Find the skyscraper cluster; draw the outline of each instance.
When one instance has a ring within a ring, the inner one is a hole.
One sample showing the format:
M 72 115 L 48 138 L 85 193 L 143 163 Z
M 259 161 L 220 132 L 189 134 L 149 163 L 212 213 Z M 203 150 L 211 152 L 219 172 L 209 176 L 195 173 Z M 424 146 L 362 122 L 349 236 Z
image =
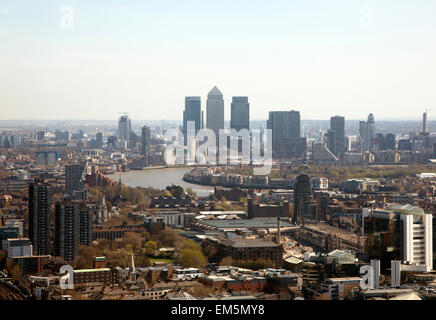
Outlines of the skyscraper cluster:
M 183 129 L 185 137 L 185 145 L 187 142 L 186 140 L 188 128 L 188 121 L 194 122 L 196 132 L 201 129 L 205 128 L 213 130 L 217 138 L 217 146 L 220 129 L 224 129 L 224 114 L 225 106 L 222 92 L 215 86 L 209 91 L 206 102 L 206 122 L 204 125 L 204 117 L 203 112 L 201 109 L 201 97 L 197 96 L 189 96 L 185 97 L 185 109 L 183 112 Z M 248 97 L 240 96 L 232 97 L 231 110 L 230 128 L 238 131 L 242 129 L 250 129 L 250 106 L 248 101 Z
M 72 261 L 77 254 L 79 245 L 90 245 L 91 241 L 91 229 L 93 222 L 93 211 L 86 206 L 83 197 L 78 200 L 71 196 L 80 188 L 83 193 L 83 183 L 82 178 L 85 164 L 72 164 L 66 166 L 66 188 L 67 192 L 64 199 L 55 203 L 53 245 L 51 241 L 52 236 L 51 231 L 51 220 L 52 216 L 51 201 L 51 192 L 50 185 L 39 180 L 29 184 L 29 237 L 35 255 L 53 255 L 61 257 L 67 261 Z

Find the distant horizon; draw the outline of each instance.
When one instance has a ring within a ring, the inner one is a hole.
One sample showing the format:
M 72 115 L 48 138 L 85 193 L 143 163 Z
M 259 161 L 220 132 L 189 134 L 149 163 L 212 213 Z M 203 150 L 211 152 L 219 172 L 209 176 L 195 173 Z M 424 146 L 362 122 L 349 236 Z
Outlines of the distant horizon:
M 113 119 L 118 112 L 129 111 L 136 119 L 182 119 L 185 96 L 201 96 L 204 111 L 208 92 L 216 85 L 224 95 L 225 119 L 230 119 L 230 104 L 232 96 L 248 96 L 250 105 L 250 114 L 253 119 L 266 120 L 268 111 L 298 109 L 303 119 L 326 119 L 338 113 L 348 119 L 365 119 L 371 111 L 380 119 L 418 119 L 426 109 L 436 104 L 434 81 L 436 73 L 436 42 L 430 41 L 436 33 L 436 1 L 422 0 L 419 4 L 406 0 L 369 2 L 365 0 L 299 1 L 272 0 L 268 1 L 228 0 L 215 1 L 193 0 L 178 1 L 102 0 L 87 1 L 71 0 L 67 3 L 57 0 L 24 1 L 2 0 L 0 6 L 0 105 L 5 119 Z
M 118 122 L 118 118 L 112 119 L 114 118 L 102 119 L 83 119 L 79 118 L 75 119 L 64 119 L 60 118 L 54 119 L 31 119 L 27 118 L 13 119 L 0 119 L 0 122 L 29 121 L 33 122 L 44 121 L 48 122 L 57 121 L 66 121 L 64 122 L 72 121 L 70 122 L 77 121 L 84 122 L 88 121 L 107 122 Z M 392 122 L 403 121 L 422 122 L 422 118 L 404 118 L 401 117 L 397 118 L 377 118 L 375 115 L 375 122 Z M 129 119 L 134 122 L 145 122 L 149 121 L 158 122 L 178 122 L 182 123 L 184 121 L 181 119 L 136 119 L 129 116 Z M 325 119 L 301 118 L 301 121 L 330 121 L 331 118 Z M 367 120 L 366 118 L 358 119 L 353 118 L 348 120 L 345 116 L 345 121 L 362 121 Z M 250 122 L 254 122 L 267 121 L 267 118 L 263 119 L 250 119 Z M 427 122 L 436 121 L 436 117 L 432 118 L 428 117 Z M 339 114 L 335 114 L 331 116 L 342 116 Z M 225 120 L 225 123 L 229 123 L 231 120 Z

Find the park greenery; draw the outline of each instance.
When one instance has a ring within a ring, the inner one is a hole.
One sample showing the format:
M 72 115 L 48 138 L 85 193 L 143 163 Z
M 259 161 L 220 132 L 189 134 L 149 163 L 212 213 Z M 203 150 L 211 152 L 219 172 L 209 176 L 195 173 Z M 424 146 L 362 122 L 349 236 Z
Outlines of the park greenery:
M 73 267 L 78 269 L 91 268 L 93 263 L 93 258 L 97 256 L 105 256 L 109 265 L 124 267 L 129 267 L 131 254 L 133 253 L 136 267 L 143 267 L 151 266 L 152 262 L 163 261 L 171 263 L 173 262 L 184 267 L 196 267 L 201 268 L 208 262 L 203 254 L 201 246 L 192 240 L 185 238 L 172 229 L 168 228 L 152 236 L 146 232 L 140 234 L 131 232 L 125 234 L 123 238 L 110 241 L 111 240 L 102 239 L 93 242 L 91 246 L 79 246 L 78 254 L 72 264 Z M 174 252 L 159 252 L 160 248 L 174 248 Z
M 434 167 L 419 164 L 401 165 L 378 165 L 356 166 L 330 165 L 316 164 L 293 164 L 277 166 L 273 166 L 271 173 L 267 176 L 270 178 L 278 178 L 291 179 L 303 173 L 316 177 L 323 177 L 328 178 L 331 183 L 341 183 L 343 180 L 352 179 L 371 178 L 376 179 L 399 179 L 412 176 L 418 173 L 434 171 Z M 218 169 L 222 172 L 229 174 L 238 174 L 246 176 L 253 175 L 253 168 L 248 166 L 235 166 Z

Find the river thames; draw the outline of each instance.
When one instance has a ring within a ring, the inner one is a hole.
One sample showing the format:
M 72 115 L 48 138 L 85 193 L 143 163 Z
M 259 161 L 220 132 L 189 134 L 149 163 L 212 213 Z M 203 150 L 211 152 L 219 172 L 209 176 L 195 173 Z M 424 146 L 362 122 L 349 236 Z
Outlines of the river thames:
M 200 196 L 207 196 L 212 193 L 213 193 L 214 187 L 208 186 L 204 186 L 193 184 L 183 181 L 183 175 L 191 170 L 193 168 L 160 168 L 158 169 L 134 170 L 127 172 L 118 172 L 107 176 L 117 181 L 121 178 L 123 184 L 133 187 L 139 186 L 140 187 L 151 187 L 159 189 L 165 189 L 169 185 L 173 184 L 182 186 L 185 189 L 190 187 Z

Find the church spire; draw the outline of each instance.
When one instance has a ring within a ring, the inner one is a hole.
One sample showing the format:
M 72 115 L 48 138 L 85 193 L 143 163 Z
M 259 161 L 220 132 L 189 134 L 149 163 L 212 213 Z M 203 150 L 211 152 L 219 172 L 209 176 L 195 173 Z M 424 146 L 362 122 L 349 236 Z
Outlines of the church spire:
M 136 270 L 134 260 L 134 256 L 132 251 L 131 255 L 131 259 L 129 271 L 132 273 L 134 273 Z

